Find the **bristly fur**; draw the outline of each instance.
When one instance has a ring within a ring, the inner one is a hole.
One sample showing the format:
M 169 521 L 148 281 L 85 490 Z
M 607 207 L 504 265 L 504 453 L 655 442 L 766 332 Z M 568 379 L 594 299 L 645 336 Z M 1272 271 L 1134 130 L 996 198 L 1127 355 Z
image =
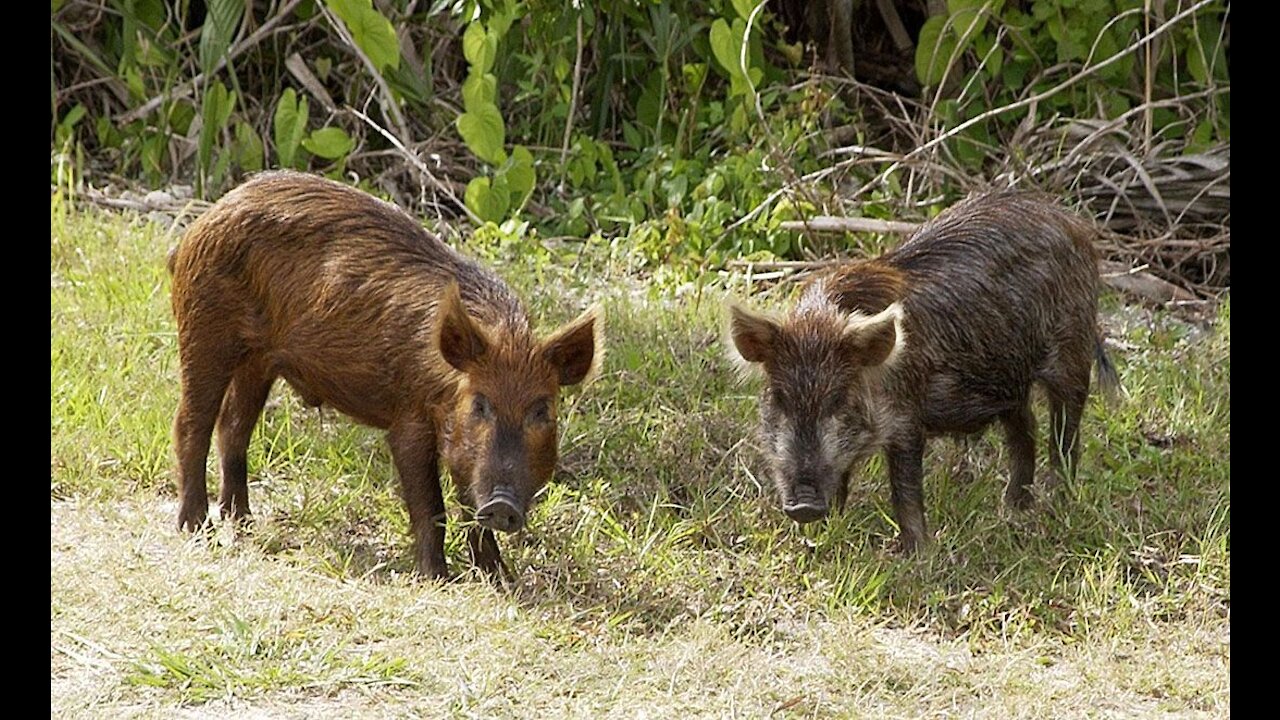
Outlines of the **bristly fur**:
M 1026 507 L 1036 467 L 1035 416 L 1030 405 L 1033 386 L 1044 388 L 1050 405 L 1050 471 L 1061 478 L 1074 473 L 1079 454 L 1079 423 L 1089 389 L 1091 365 L 1098 368 L 1098 384 L 1105 392 L 1118 383 L 1096 327 L 1098 278 L 1095 227 L 1042 194 L 1002 190 L 970 197 L 927 223 L 906 242 L 877 258 L 837 263 L 808 282 L 796 307 L 779 321 L 729 305 L 734 318 L 726 350 L 737 366 L 765 372 L 768 386 L 760 395 L 760 429 L 786 513 L 801 523 L 820 519 L 846 492 L 851 463 L 868 452 L 883 451 L 889 468 L 891 495 L 904 549 L 912 549 L 929 539 L 923 511 L 923 457 L 927 438 L 941 434 L 972 434 L 996 422 L 1003 427 L 1011 463 L 1005 502 Z
M 558 456 L 556 406 L 561 387 L 578 384 L 598 371 L 603 356 L 602 311 L 596 306 L 539 342 L 516 293 L 488 268 L 456 251 L 395 206 L 334 181 L 296 172 L 263 172 L 229 193 L 193 224 L 168 261 L 173 276 L 171 301 L 177 327 L 182 396 L 173 430 L 179 463 L 180 527 L 196 531 L 207 519 L 206 461 L 215 424 L 222 463 L 222 512 L 236 520 L 249 515 L 246 448 L 274 381 L 287 381 L 309 406 L 328 405 L 364 424 L 385 429 L 408 511 L 418 571 L 433 577 L 446 577 L 441 466 L 449 468 L 457 499 L 478 522 L 467 529 L 467 542 L 477 568 L 498 573 L 503 563 L 492 530 L 511 532 L 523 527 L 525 509 L 553 474 Z

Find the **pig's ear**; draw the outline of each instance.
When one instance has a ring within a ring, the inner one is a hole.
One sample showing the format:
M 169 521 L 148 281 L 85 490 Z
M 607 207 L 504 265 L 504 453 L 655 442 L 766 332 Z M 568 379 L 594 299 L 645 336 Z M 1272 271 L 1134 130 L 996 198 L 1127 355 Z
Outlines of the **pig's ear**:
M 459 371 L 466 372 L 488 351 L 489 341 L 484 332 L 466 312 L 456 282 L 451 282 L 445 289 L 437 308 L 437 329 L 436 340 L 441 354 L 448 364 Z
M 731 358 L 741 365 L 766 362 L 773 357 L 775 345 L 781 328 L 775 320 L 761 313 L 755 313 L 740 305 L 730 302 L 727 307 L 729 313 L 728 338 L 730 342 L 725 344 Z
M 560 386 L 577 385 L 595 374 L 602 363 L 604 353 L 603 336 L 603 309 L 598 305 L 593 305 L 575 319 L 561 327 L 541 344 L 543 356 L 558 370 Z
M 880 313 L 869 317 L 857 311 L 848 317 L 842 336 L 845 351 L 858 366 L 875 367 L 892 364 L 896 359 L 905 341 L 905 336 L 902 326 L 902 306 L 898 303 L 893 303 Z

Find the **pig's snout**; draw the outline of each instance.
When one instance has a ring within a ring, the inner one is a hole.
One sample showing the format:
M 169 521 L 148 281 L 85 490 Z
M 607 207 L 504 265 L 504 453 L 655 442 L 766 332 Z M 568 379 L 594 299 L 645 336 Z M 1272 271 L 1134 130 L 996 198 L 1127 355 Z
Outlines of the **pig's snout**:
M 790 497 L 784 504 L 784 512 L 795 521 L 802 524 L 813 522 L 824 518 L 828 513 L 828 504 L 826 500 L 818 489 L 810 485 L 797 484 L 793 489 Z
M 482 525 L 490 529 L 505 532 L 516 532 L 524 527 L 526 519 L 522 504 L 511 489 L 507 487 L 501 486 L 494 489 L 490 496 L 489 500 L 476 511 L 476 520 Z

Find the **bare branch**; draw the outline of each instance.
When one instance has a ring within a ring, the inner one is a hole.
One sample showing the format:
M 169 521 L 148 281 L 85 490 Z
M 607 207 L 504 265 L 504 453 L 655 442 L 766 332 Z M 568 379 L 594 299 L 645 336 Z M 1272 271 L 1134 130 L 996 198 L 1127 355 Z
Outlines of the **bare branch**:
M 335 18 L 323 3 L 318 3 L 317 6 L 341 38 L 356 54 L 371 76 L 378 88 L 382 99 L 380 103 L 385 113 L 395 124 L 398 136 L 402 143 L 408 143 L 411 137 L 407 125 L 393 94 L 382 76 L 380 71 L 358 45 L 348 31 L 343 22 Z
M 354 108 L 348 106 L 347 110 L 359 118 L 391 143 L 399 153 L 403 157 L 424 177 L 439 191 L 459 207 L 476 226 L 480 225 L 484 222 L 468 208 L 464 202 L 460 201 L 447 184 L 437 178 L 414 152 L 410 151 L 397 137 L 379 125 L 364 113 Z

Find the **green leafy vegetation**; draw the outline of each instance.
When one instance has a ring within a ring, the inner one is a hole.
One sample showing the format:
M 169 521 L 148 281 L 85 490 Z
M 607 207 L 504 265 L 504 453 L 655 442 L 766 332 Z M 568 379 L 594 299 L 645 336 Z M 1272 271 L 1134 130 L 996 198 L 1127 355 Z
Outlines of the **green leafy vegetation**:
M 1226 2 L 1181 0 L 1149 7 L 1140 0 L 951 0 L 932 16 L 918 16 L 915 3 L 886 3 L 904 25 L 909 49 L 897 85 L 916 85 L 920 95 L 889 96 L 870 82 L 811 73 L 826 36 L 793 19 L 789 6 L 740 1 L 559 3 L 488 0 L 424 3 L 401 0 L 297 0 L 259 7 L 233 1 L 108 0 L 105 7 L 74 1 L 52 4 L 51 171 L 91 181 L 105 173 L 141 179 L 151 187 L 185 181 L 212 200 L 249 173 L 267 167 L 303 168 L 353 180 L 442 218 L 478 224 L 514 221 L 549 239 L 604 234 L 634 249 L 657 274 L 679 282 L 733 259 L 793 259 L 839 251 L 861 253 L 881 242 L 875 237 L 823 237 L 782 225 L 817 213 L 922 220 L 975 186 L 1011 179 L 1041 187 L 1110 219 L 1129 192 L 1150 193 L 1158 203 L 1148 236 L 1200 222 L 1195 206 L 1227 185 L 1217 175 L 1206 192 L 1165 187 L 1150 164 L 1230 146 L 1229 26 Z M 1099 153 L 1098 136 L 1078 132 L 1104 121 L 1120 149 Z M 861 3 L 863 34 L 884 24 L 870 3 Z M 874 77 L 878 56 L 870 52 L 855 65 Z M 1117 174 L 1145 164 L 1143 182 Z M 1187 270 L 1170 261 L 1162 269 L 1173 279 Z

